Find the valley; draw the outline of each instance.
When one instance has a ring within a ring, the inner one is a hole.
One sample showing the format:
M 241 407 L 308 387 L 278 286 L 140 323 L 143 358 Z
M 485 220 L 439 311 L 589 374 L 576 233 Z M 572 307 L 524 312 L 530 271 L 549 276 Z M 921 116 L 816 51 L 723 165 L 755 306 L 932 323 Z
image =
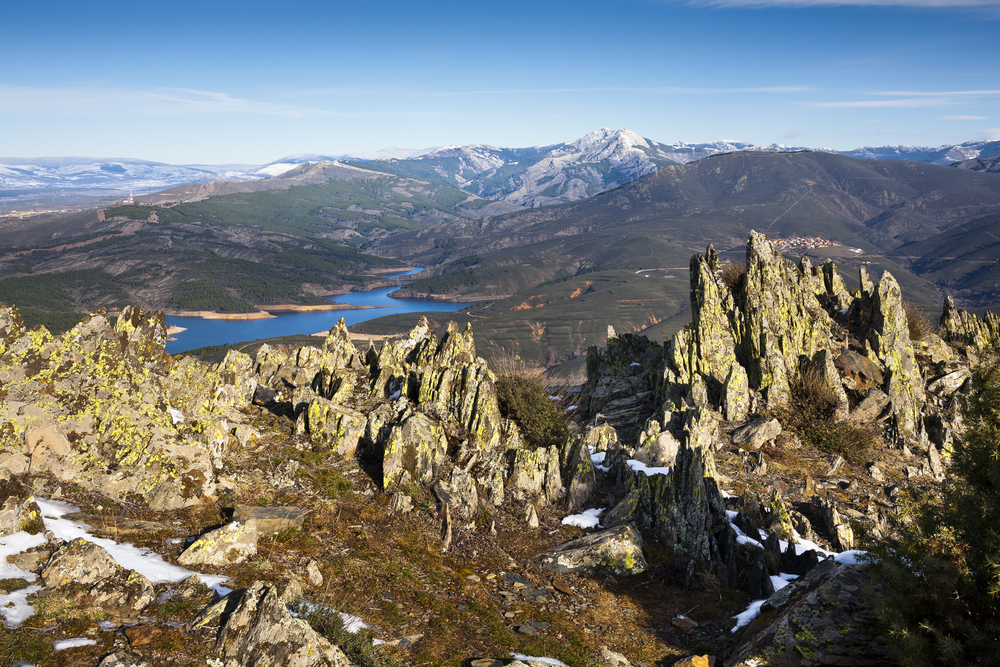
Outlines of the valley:
M 934 317 L 946 292 L 963 308 L 995 308 L 1000 287 L 997 247 L 1000 176 L 961 162 L 956 168 L 903 160 L 875 159 L 887 153 L 872 150 L 864 160 L 826 152 L 744 150 L 684 161 L 678 150 L 625 131 L 601 130 L 570 144 L 530 149 L 446 148 L 410 158 L 345 162 L 308 161 L 271 168 L 267 179 L 191 183 L 135 198 L 135 203 L 37 219 L 11 220 L 0 231 L 0 301 L 18 304 L 27 322 L 65 328 L 85 313 L 105 306 L 114 312 L 133 302 L 175 316 L 217 313 L 220 318 L 264 317 L 268 311 L 332 308 L 328 299 L 347 292 L 394 288 L 393 297 L 473 305 L 448 317 L 472 326 L 487 354 L 517 354 L 567 374 L 579 373 L 588 346 L 602 343 L 608 326 L 664 341 L 687 322 L 688 257 L 711 242 L 724 260 L 740 261 L 747 232 L 764 230 L 791 259 L 807 253 L 817 263 L 833 259 L 851 279 L 861 265 L 876 274 L 890 269 L 915 304 Z M 370 313 L 358 330 L 392 336 L 413 327 L 418 315 Z M 407 282 L 385 276 L 410 266 L 426 268 Z M 271 337 L 248 322 L 241 340 Z M 919 157 L 943 159 L 953 151 L 923 152 Z M 985 143 L 974 148 L 987 156 L 993 148 Z

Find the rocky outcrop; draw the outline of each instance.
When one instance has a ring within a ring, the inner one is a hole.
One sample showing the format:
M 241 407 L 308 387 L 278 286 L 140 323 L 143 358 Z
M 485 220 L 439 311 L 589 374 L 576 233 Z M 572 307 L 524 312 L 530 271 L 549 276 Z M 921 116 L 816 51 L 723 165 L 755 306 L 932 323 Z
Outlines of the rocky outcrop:
M 196 362 L 176 362 L 165 352 L 166 332 L 162 315 L 128 307 L 113 326 L 103 310 L 88 317 L 64 335 L 56 338 L 40 327 L 26 332 L 15 308 L 5 308 L 0 314 L 0 331 L 6 332 L 0 345 L 0 466 L 13 473 L 47 473 L 121 499 L 133 494 L 142 497 L 155 509 L 169 509 L 214 500 L 221 487 L 216 471 L 229 444 L 231 430 L 242 420 L 239 410 L 248 389 L 233 374 L 206 369 Z
M 257 520 L 247 519 L 240 521 L 234 521 L 201 536 L 190 545 L 178 558 L 179 563 L 186 566 L 207 565 L 223 566 L 240 563 L 255 555 L 260 535 Z
M 274 586 L 258 581 L 244 591 L 229 594 L 239 599 L 219 630 L 215 646 L 215 654 L 221 659 L 223 667 L 269 667 L 279 665 L 283 667 L 348 667 L 350 662 L 342 651 L 312 629 L 306 621 L 292 616 L 278 591 Z M 224 599 L 215 605 L 223 610 L 233 601 Z
M 760 616 L 743 630 L 741 644 L 726 661 L 726 667 L 747 667 L 764 664 L 779 667 L 804 665 L 881 666 L 892 662 L 876 618 L 875 601 L 867 592 L 862 566 L 838 564 L 828 559 L 812 569 L 807 574 L 772 595 L 762 606 Z
M 80 606 L 98 608 L 107 619 L 122 622 L 134 622 L 142 611 L 156 600 L 156 595 L 152 585 L 146 577 L 132 570 L 126 570 L 117 563 L 104 548 L 80 537 L 64 544 L 51 555 L 41 571 L 41 581 L 44 588 L 64 591 L 70 589 L 75 590 Z
M 606 571 L 618 574 L 639 574 L 646 570 L 646 561 L 642 551 L 642 538 L 633 524 L 593 533 L 561 545 L 539 556 L 537 560 L 538 566 L 557 573 Z

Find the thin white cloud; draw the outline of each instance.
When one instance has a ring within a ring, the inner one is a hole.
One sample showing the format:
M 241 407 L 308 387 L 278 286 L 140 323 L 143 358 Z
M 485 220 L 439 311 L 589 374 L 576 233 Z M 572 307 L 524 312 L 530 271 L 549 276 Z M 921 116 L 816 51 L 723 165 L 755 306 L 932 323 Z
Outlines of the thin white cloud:
M 688 0 L 687 4 L 695 6 L 704 6 L 716 8 L 741 8 L 756 9 L 772 7 L 802 8 L 807 7 L 846 6 L 897 7 L 906 8 L 941 9 L 981 9 L 996 10 L 1000 9 L 1000 0 Z
M 1000 96 L 1000 90 L 994 89 L 984 89 L 980 90 L 944 91 L 872 91 L 864 94 L 880 98 L 893 97 L 898 99 L 875 99 L 821 102 L 807 102 L 808 106 L 842 108 L 926 108 L 955 106 L 985 97 Z
M 1000 140 L 1000 128 L 988 128 L 984 130 L 984 136 L 989 140 Z
M 807 103 L 811 106 L 834 108 L 920 108 L 953 106 L 957 102 L 942 98 L 904 98 L 892 100 L 863 100 Z
M 192 115 L 215 114 L 244 114 L 278 116 L 340 115 L 325 110 L 255 101 L 231 96 L 227 93 L 177 88 L 29 87 L 0 86 L 0 114 L 135 114 Z
M 437 90 L 406 90 L 405 94 L 410 98 L 423 97 L 445 97 L 495 95 L 573 94 L 580 93 L 629 92 L 649 94 L 671 94 L 710 95 L 733 94 L 789 94 L 807 92 L 815 89 L 805 86 L 774 86 L 731 88 L 653 87 L 599 86 L 595 87 L 526 88 L 520 89 L 484 89 L 443 91 Z M 300 91 L 294 96 L 312 98 L 326 96 L 351 97 L 368 97 L 400 94 L 400 90 L 349 88 L 329 88 Z
M 786 94 L 812 91 L 811 87 L 797 86 L 769 86 L 767 87 L 721 88 L 660 87 L 590 87 L 568 88 L 512 89 L 488 89 L 429 93 L 433 96 L 493 95 L 512 94 L 549 94 L 572 93 L 612 92 L 631 92 L 653 94 L 680 94 L 703 95 L 738 94 L 768 93 L 779 94 Z
M 1000 95 L 1000 89 L 984 89 L 980 90 L 946 91 L 879 91 L 868 93 L 876 96 L 919 97 L 951 97 L 984 96 L 995 96 Z
M 945 116 L 941 118 L 949 120 L 985 120 L 988 118 L 985 116 L 971 115 L 954 115 L 952 116 Z

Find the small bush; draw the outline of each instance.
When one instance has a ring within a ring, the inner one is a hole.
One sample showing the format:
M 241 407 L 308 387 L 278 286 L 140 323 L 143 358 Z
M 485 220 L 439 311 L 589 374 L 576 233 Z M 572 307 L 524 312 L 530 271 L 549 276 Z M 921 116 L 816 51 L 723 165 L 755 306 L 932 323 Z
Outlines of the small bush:
M 726 285 L 731 291 L 735 291 L 745 278 L 746 272 L 746 267 L 743 261 L 726 261 L 720 268 L 720 276 L 722 283 Z
M 831 388 L 827 386 L 819 372 L 811 368 L 803 371 L 791 387 L 792 402 L 788 407 L 780 411 L 776 416 L 785 428 L 794 432 L 805 442 L 825 452 L 841 456 L 846 460 L 856 463 L 864 463 L 871 451 L 881 442 L 876 429 L 870 425 L 859 425 L 849 422 L 837 420 L 838 398 Z
M 294 608 L 313 629 L 343 651 L 354 665 L 361 667 L 401 667 L 402 663 L 382 649 L 375 647 L 372 642 L 372 637 L 365 629 L 352 634 L 344 628 L 343 619 L 337 611 L 327 606 L 309 605 L 301 602 Z
M 502 416 L 513 421 L 517 424 L 525 445 L 532 448 L 537 448 L 562 445 L 569 433 L 564 410 L 559 401 L 550 398 L 555 390 L 546 385 L 544 370 L 526 364 L 517 357 L 509 354 L 499 356 L 492 361 L 497 378 L 496 386 L 499 410 Z
M 916 341 L 926 340 L 930 335 L 934 333 L 934 328 L 924 313 L 919 308 L 909 301 L 904 301 L 903 304 L 904 311 L 907 321 L 910 339 Z

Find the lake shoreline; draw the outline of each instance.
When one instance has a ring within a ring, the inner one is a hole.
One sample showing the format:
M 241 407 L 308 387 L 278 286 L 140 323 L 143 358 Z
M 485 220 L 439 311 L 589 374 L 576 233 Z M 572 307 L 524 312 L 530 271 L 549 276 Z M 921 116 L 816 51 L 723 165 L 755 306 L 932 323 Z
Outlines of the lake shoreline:
M 220 313 L 213 311 L 164 310 L 165 315 L 176 317 L 222 320 L 255 320 L 276 318 L 278 314 L 299 313 L 326 311 L 382 308 L 384 306 L 361 306 L 339 303 L 331 303 L 327 304 L 311 304 L 307 305 L 285 304 L 258 306 L 259 311 L 250 313 Z

